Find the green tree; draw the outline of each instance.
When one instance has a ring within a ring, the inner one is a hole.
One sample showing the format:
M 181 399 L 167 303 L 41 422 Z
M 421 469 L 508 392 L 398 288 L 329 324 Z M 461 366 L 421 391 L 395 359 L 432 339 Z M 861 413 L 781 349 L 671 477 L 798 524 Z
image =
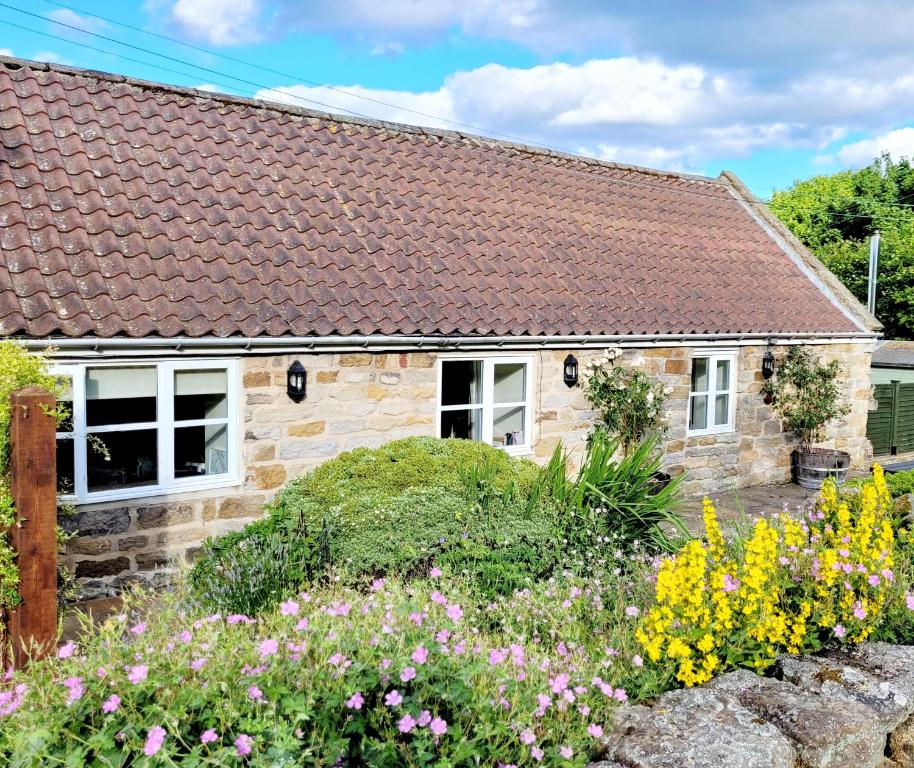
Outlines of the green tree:
M 878 274 L 876 314 L 884 326 L 887 338 L 914 339 L 914 163 L 909 159 L 894 161 L 886 154 L 868 167 L 855 171 L 844 171 L 828 176 L 819 176 L 794 183 L 788 190 L 775 192 L 770 205 L 771 209 L 864 304 L 867 297 L 869 238 L 877 229 L 881 234 L 880 259 Z

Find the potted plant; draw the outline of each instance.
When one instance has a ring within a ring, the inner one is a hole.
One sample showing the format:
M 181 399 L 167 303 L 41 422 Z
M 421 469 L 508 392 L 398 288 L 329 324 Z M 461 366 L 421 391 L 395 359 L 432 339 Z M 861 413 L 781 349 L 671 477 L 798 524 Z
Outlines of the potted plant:
M 834 477 L 839 483 L 843 481 L 851 464 L 848 452 L 817 447 L 813 444 L 825 439 L 825 428 L 831 422 L 847 414 L 851 407 L 841 401 L 841 389 L 837 381 L 841 370 L 838 361 L 823 363 L 808 347 L 797 345 L 791 347 L 772 377 L 765 382 L 762 391 L 782 418 L 786 431 L 798 438 L 800 444 L 792 453 L 794 481 L 805 488 L 820 489 L 826 477 Z
M 619 441 L 623 456 L 628 457 L 649 436 L 661 436 L 664 430 L 663 409 L 665 395 L 662 385 L 643 372 L 613 365 L 614 354 L 610 353 L 588 365 L 585 395 L 600 418 L 594 430 Z M 670 482 L 670 474 L 658 471 L 654 476 L 659 490 Z

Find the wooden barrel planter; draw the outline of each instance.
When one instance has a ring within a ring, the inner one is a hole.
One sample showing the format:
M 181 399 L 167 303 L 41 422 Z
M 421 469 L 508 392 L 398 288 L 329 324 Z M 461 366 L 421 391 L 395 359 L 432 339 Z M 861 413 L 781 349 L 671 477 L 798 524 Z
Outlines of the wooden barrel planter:
M 827 478 L 832 477 L 840 484 L 844 482 L 850 466 L 850 456 L 847 452 L 821 448 L 812 448 L 808 450 L 797 449 L 792 453 L 794 481 L 802 487 L 809 489 L 820 489 Z

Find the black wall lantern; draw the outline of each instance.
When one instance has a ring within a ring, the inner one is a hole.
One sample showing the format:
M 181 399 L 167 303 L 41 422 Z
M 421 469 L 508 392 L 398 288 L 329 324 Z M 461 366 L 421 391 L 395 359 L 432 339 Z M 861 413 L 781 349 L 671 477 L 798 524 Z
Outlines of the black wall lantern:
M 767 380 L 771 378 L 775 371 L 775 360 L 773 352 L 769 349 L 767 349 L 763 357 L 762 366 L 762 374 L 764 379 Z
M 290 366 L 287 371 L 287 393 L 289 398 L 295 403 L 299 403 L 306 397 L 306 388 L 307 374 L 305 369 L 297 359 Z
M 578 382 L 578 360 L 570 353 L 565 359 L 563 365 L 563 378 L 564 382 L 569 388 L 575 386 Z

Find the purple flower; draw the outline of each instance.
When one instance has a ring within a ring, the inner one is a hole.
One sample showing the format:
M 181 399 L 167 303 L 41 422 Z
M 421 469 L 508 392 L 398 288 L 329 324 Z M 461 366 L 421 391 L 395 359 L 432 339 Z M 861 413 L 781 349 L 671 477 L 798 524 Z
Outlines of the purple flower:
M 535 740 L 535 734 L 531 729 L 527 728 L 521 732 L 519 738 L 522 744 L 530 746 Z
M 364 703 L 364 699 L 361 693 L 357 691 L 357 692 L 350 697 L 346 703 L 346 707 L 350 709 L 359 710 L 361 709 Z
M 833 632 L 835 636 L 839 638 L 843 638 L 846 634 L 846 628 L 841 624 L 836 624 L 833 628 Z
M 252 620 L 246 616 L 242 614 L 233 614 L 226 617 L 226 622 L 230 625 L 236 625 L 242 623 L 252 623 Z
M 871 574 L 868 578 L 868 583 L 874 587 L 878 587 L 880 583 L 880 577 L 875 574 Z
M 107 714 L 110 714 L 114 712 L 119 708 L 120 702 L 120 698 L 117 694 L 113 694 L 102 704 L 102 711 Z
M 145 622 L 140 622 L 135 625 L 129 629 L 130 633 L 135 635 L 139 635 L 145 632 L 147 626 Z
M 430 731 L 437 736 L 443 736 L 447 731 L 447 725 L 446 721 L 439 717 L 435 717 L 431 722 L 429 726 Z
M 249 698 L 253 701 L 260 701 L 264 699 L 264 695 L 261 689 L 255 685 L 251 685 L 253 686 L 248 687 L 247 691 Z
M 415 663 L 421 665 L 425 663 L 428 657 L 428 650 L 423 646 L 418 646 L 414 651 L 411 656 L 411 660 Z
M 215 730 L 211 728 L 203 732 L 200 737 L 200 742 L 203 744 L 207 744 L 216 741 L 218 737 Z
M 455 621 L 459 620 L 463 616 L 463 612 L 459 604 L 449 604 L 446 610 L 446 615 L 451 619 Z
M 641 656 L 636 654 L 632 659 L 632 664 L 636 667 L 643 667 L 643 660 Z
M 424 727 L 428 725 L 432 720 L 431 713 L 427 710 L 422 710 L 418 719 L 417 723 L 420 727 Z
M 148 675 L 148 667 L 144 665 L 137 665 L 130 668 L 128 672 L 128 681 L 134 685 L 136 685 L 146 680 Z
M 298 614 L 299 610 L 299 604 L 293 600 L 283 602 L 280 606 L 280 614 L 284 616 L 294 616 Z
M 613 694 L 613 698 L 619 702 L 623 702 L 627 701 L 628 697 L 626 691 L 620 688 L 616 688 Z
M 906 606 L 908 610 L 914 611 L 914 594 L 907 592 L 905 598 L 906 602 Z
M 635 606 L 628 606 L 625 610 L 626 615 L 631 618 L 637 617 L 639 614 L 639 608 Z
M 70 677 L 63 681 L 64 688 L 67 688 L 68 694 L 67 706 L 78 701 L 84 695 L 85 691 L 83 684 L 82 678 L 78 677 Z
M 405 734 L 410 732 L 416 727 L 416 721 L 411 715 L 407 713 L 398 721 L 398 728 L 400 732 Z
M 561 746 L 558 751 L 561 757 L 565 758 L 570 760 L 573 756 L 573 751 L 571 747 L 567 746 Z
M 544 755 L 544 751 L 538 747 L 531 747 L 531 755 L 537 762 L 541 761 Z
M 854 603 L 853 612 L 855 618 L 860 620 L 866 619 L 867 613 L 861 602 L 858 601 Z
M 430 578 L 438 578 L 442 575 L 442 571 L 437 567 L 432 567 L 429 572 Z
M 412 667 L 407 667 L 403 669 L 400 675 L 400 680 L 403 682 L 407 682 L 415 678 L 416 674 L 416 670 Z
M 253 745 L 253 739 L 249 735 L 241 733 L 234 742 L 238 756 L 243 757 L 251 753 Z
M 67 659 L 73 656 L 76 649 L 76 644 L 71 641 L 65 644 L 58 649 L 57 654 L 58 659 Z
M 154 726 L 148 733 L 144 747 L 144 754 L 151 757 L 158 753 L 163 745 L 166 735 L 165 729 L 160 726 Z
M 386 706 L 390 707 L 394 707 L 400 705 L 403 700 L 402 695 L 395 689 L 388 693 L 385 697 L 384 701 Z
M 278 642 L 273 639 L 266 639 L 261 642 L 258 647 L 259 653 L 261 658 L 265 658 L 277 653 L 278 649 Z
M 597 739 L 601 738 L 603 734 L 603 730 L 601 726 L 597 724 L 590 724 L 587 729 L 588 733 L 592 738 Z

